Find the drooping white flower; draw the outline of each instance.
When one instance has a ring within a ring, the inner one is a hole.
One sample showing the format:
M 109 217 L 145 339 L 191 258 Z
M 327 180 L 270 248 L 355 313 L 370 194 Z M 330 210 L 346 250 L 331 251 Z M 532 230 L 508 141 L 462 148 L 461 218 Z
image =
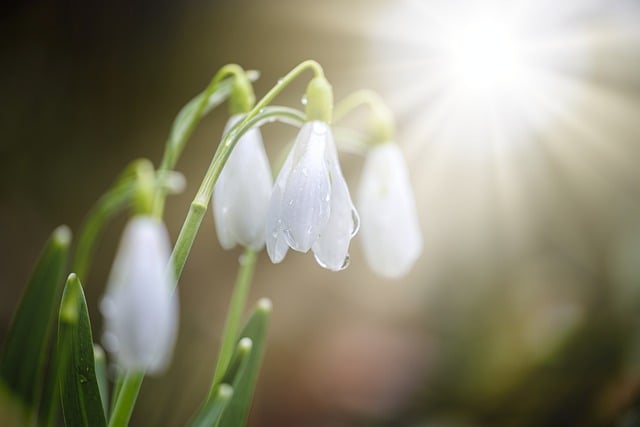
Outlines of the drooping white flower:
M 358 204 L 362 222 L 361 235 L 365 255 L 368 263 L 375 272 L 386 277 L 395 278 L 407 274 L 422 251 L 423 241 L 418 220 L 414 197 L 405 160 L 398 146 L 393 143 L 383 143 L 372 148 L 368 153 L 363 170 L 359 191 Z
M 279 263 L 284 259 L 289 247 L 297 251 L 306 252 L 312 249 L 317 262 L 323 267 L 335 271 L 343 269 L 348 265 L 348 252 L 350 241 L 358 230 L 359 218 L 352 201 L 338 161 L 337 152 L 329 124 L 319 121 L 307 122 L 302 128 L 275 182 L 267 216 L 266 233 L 267 250 L 272 262 Z
M 215 185 L 212 199 L 214 220 L 219 241 L 223 249 L 232 249 L 237 244 L 259 250 L 264 246 L 264 236 L 265 220 L 271 194 L 273 179 L 268 159 L 266 155 L 259 129 L 253 127 L 239 139 L 231 153 Z M 225 132 L 241 119 L 242 115 L 237 115 L 230 118 L 226 127 Z
M 103 344 L 115 357 L 119 366 L 127 370 L 144 370 L 151 374 L 163 371 L 170 361 L 176 339 L 178 320 L 178 301 L 172 271 L 168 266 L 170 255 L 170 243 L 166 229 L 161 222 L 150 217 L 139 216 L 130 220 L 124 231 L 109 278 L 106 293 L 101 302 L 100 307 L 105 320 Z

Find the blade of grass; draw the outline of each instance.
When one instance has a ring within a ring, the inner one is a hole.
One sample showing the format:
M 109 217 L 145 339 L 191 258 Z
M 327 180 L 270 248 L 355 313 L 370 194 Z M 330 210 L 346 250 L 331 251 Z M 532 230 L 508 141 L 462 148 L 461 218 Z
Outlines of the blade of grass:
M 95 371 L 93 343 L 91 327 L 84 295 L 81 284 L 76 275 L 72 273 L 67 280 L 60 307 L 59 322 L 58 347 L 61 351 L 60 382 L 63 413 L 66 426 L 79 426 L 102 427 L 106 426 L 105 415 Z
M 190 423 L 190 427 L 209 427 L 217 425 L 222 417 L 224 406 L 225 408 L 230 398 L 226 399 L 223 406 L 219 400 L 222 392 L 225 396 L 224 388 L 231 388 L 230 384 L 247 369 L 253 345 L 251 339 L 245 337 L 239 341 L 232 359 L 220 383 L 216 385 L 208 398 Z
M 255 388 L 260 370 L 265 345 L 267 329 L 272 309 L 271 301 L 267 299 L 261 299 L 242 332 L 240 336 L 250 338 L 253 344 L 251 352 L 246 363 L 246 367 L 238 372 L 233 379 L 232 385 L 234 393 L 229 403 L 223 413 L 219 425 L 223 427 L 238 427 L 245 426 L 252 401 Z
M 64 272 L 66 266 L 71 238 L 71 233 L 67 226 L 60 226 L 54 231 L 36 265 L 14 317 L 0 360 L 0 377 L 8 389 L 21 400 L 29 411 L 37 410 L 43 383 L 44 369 L 50 334 L 54 319 L 55 310 L 59 304 Z
M 94 344 L 93 350 L 94 352 L 95 372 L 100 393 L 102 405 L 105 412 L 105 416 L 108 420 L 108 386 L 107 373 L 106 356 L 104 350 L 98 344 Z

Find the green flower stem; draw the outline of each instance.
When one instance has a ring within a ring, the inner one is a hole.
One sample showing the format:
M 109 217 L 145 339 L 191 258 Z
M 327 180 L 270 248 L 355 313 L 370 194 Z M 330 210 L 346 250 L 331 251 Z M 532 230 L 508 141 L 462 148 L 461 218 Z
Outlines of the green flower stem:
M 144 376 L 144 372 L 127 372 L 123 379 L 121 387 L 118 393 L 116 402 L 108 424 L 109 427 L 125 427 L 128 425 Z
M 382 143 L 387 142 L 393 139 L 395 134 L 395 124 L 393 115 L 382 99 L 376 92 L 369 90 L 360 90 L 352 93 L 340 101 L 336 106 L 334 110 L 334 123 L 342 119 L 351 112 L 360 106 L 366 105 L 370 107 L 372 115 L 371 131 L 372 143 Z
M 316 77 L 324 75 L 321 67 L 316 61 L 308 60 L 298 65 L 285 76 L 245 115 L 243 119 L 225 134 L 212 160 L 199 189 L 191 205 L 175 244 L 170 261 L 174 268 L 176 284 L 180 277 L 210 200 L 217 179 L 232 150 L 239 138 L 259 120 L 276 120 L 278 115 L 267 109 L 267 105 L 288 85 L 305 70 L 311 69 Z M 112 417 L 127 421 L 130 417 L 142 380 L 143 374 L 135 374 L 127 373 L 121 390 L 117 398 Z M 155 197 L 154 216 L 161 215 L 165 198 L 160 194 Z M 284 122 L 294 121 L 298 116 L 293 109 L 282 109 Z M 163 159 L 160 170 L 167 166 L 173 166 L 172 162 Z M 110 419 L 109 427 L 113 427 L 127 424 L 113 424 Z M 174 158 L 168 154 L 169 159 Z
M 129 206 L 135 192 L 135 181 L 132 177 L 118 182 L 99 199 L 89 213 L 80 231 L 71 271 L 75 272 L 81 279 L 86 279 L 90 265 L 96 241 L 109 219 Z
M 150 166 L 150 162 L 145 159 L 139 159 L 130 164 L 115 183 L 94 205 L 89 212 L 85 221 L 80 231 L 71 271 L 75 272 L 80 279 L 86 280 L 96 242 L 106 224 L 116 215 L 132 205 L 136 192 L 136 170 L 147 168 L 144 164 Z M 172 176 L 176 172 L 166 171 L 156 176 L 158 186 L 162 187 L 165 192 L 172 193 L 181 191 L 176 185 Z
M 174 168 L 189 138 L 206 112 L 212 96 L 221 89 L 223 80 L 230 76 L 226 92 L 237 94 L 238 85 L 234 84 L 237 79 L 241 82 L 240 87 L 245 88 L 252 76 L 245 72 L 238 64 L 229 64 L 222 67 L 214 76 L 205 90 L 185 106 L 176 119 L 171 133 L 167 142 L 163 158 L 158 171 L 170 170 Z M 153 217 L 162 218 L 166 194 L 162 189 L 158 189 L 154 200 Z M 234 100 L 234 106 L 239 101 Z M 252 104 L 251 100 L 244 101 Z
M 209 394 L 209 400 L 215 395 L 218 386 L 222 380 L 231 360 L 232 356 L 237 344 L 239 327 L 245 307 L 256 263 L 257 255 L 256 251 L 249 248 L 246 248 L 239 262 L 240 266 L 235 284 L 225 325 L 223 332 L 222 342 Z
M 295 67 L 272 88 L 237 125 L 225 134 L 216 153 L 213 158 L 194 200 L 191 204 L 189 212 L 177 239 L 172 256 L 176 280 L 180 276 L 200 225 L 212 195 L 213 189 L 216 181 L 235 144 L 243 132 L 249 129 L 249 122 L 253 119 L 288 85 L 306 69 L 311 69 L 318 76 L 323 76 L 322 68 L 318 63 L 312 60 L 307 60 Z

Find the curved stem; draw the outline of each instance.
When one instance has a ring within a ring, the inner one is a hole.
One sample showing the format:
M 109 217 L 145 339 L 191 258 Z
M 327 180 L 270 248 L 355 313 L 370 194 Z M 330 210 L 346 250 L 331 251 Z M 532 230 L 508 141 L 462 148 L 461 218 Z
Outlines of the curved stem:
M 84 223 L 80 232 L 71 271 L 75 272 L 77 276 L 85 280 L 89 269 L 95 244 L 108 220 L 129 206 L 133 198 L 135 191 L 135 186 L 134 179 L 119 182 L 99 199 L 89 213 Z
M 151 163 L 145 159 L 141 159 L 132 162 L 121 175 L 114 185 L 101 196 L 88 213 L 80 231 L 71 270 L 81 279 L 85 282 L 89 270 L 95 245 L 106 224 L 114 217 L 132 204 L 136 191 L 136 182 L 135 173 L 142 163 Z M 176 177 L 171 174 L 175 172 L 166 171 L 155 176 L 158 181 L 156 186 L 160 187 L 166 192 L 170 193 L 180 191 L 180 183 L 176 183 Z
M 223 332 L 222 341 L 214 374 L 209 394 L 209 400 L 215 395 L 217 387 L 221 381 L 228 367 L 238 340 L 238 333 L 241 320 L 245 307 L 256 262 L 257 256 L 256 251 L 249 248 L 246 248 L 239 262 L 240 266 L 236 280 L 225 325 Z
M 203 92 L 198 95 L 183 107 L 174 121 L 159 168 L 160 172 L 173 169 L 177 162 L 188 140 L 202 117 L 211 109 L 223 101 L 231 93 L 234 77 L 241 76 L 253 81 L 257 79 L 258 73 L 254 72 L 246 72 L 237 64 L 227 64 L 217 72 Z M 162 218 L 166 193 L 158 188 L 154 200 L 153 217 Z
M 300 126 L 304 121 L 304 114 L 297 110 L 285 107 L 266 107 L 248 121 L 243 120 L 236 125 L 226 134 L 216 152 L 207 172 L 207 175 L 191 205 L 175 244 L 171 257 L 171 263 L 174 267 L 176 283 L 180 277 L 199 227 L 206 211 L 216 181 L 233 147 L 244 133 L 253 127 L 258 126 L 264 122 L 279 120 L 285 123 Z M 226 138 L 231 134 L 231 139 L 225 145 Z M 204 185 L 208 178 L 209 184 Z
M 225 134 L 218 149 L 213 158 L 197 193 L 191 205 L 173 249 L 170 263 L 174 266 L 175 280 L 176 285 L 180 277 L 211 197 L 215 183 L 231 151 L 243 133 L 250 129 L 249 125 L 250 121 L 264 116 L 265 108 L 280 92 L 306 69 L 311 69 L 316 76 L 323 76 L 323 69 L 316 61 L 308 60 L 301 63 L 293 69 L 274 86 L 244 117 L 235 127 Z M 137 374 L 127 372 L 122 388 L 117 398 L 112 418 L 117 415 L 120 420 L 129 420 L 143 377 L 138 379 Z M 164 195 L 159 191 L 155 199 L 154 216 L 161 216 L 164 204 Z M 208 96 L 205 91 L 204 99 L 198 105 L 193 126 L 199 117 Z M 171 154 L 166 154 L 167 160 L 163 160 L 160 170 L 174 162 L 176 157 Z M 214 78 L 208 89 L 214 90 L 223 70 L 221 69 Z M 113 424 L 110 420 L 109 427 L 117 427 L 124 424 Z M 291 120 L 290 115 L 285 115 L 285 120 Z M 271 119 L 279 118 L 272 114 Z
M 342 119 L 357 108 L 361 106 L 367 106 L 371 109 L 372 115 L 372 135 L 374 142 L 386 142 L 393 138 L 395 131 L 395 126 L 393 116 L 391 112 L 382 99 L 377 93 L 371 90 L 358 90 L 343 98 L 336 106 L 334 110 L 334 123 Z

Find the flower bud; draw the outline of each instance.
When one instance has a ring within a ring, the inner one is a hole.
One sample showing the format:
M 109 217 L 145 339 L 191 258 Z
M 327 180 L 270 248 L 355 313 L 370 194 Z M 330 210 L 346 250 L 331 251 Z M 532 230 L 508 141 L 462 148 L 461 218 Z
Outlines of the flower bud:
M 101 302 L 100 308 L 105 320 L 105 329 L 103 337 L 104 347 L 115 356 L 119 366 L 129 371 L 138 371 L 143 370 L 151 374 L 163 371 L 170 361 L 176 338 L 178 323 L 178 298 L 174 291 L 175 281 L 169 267 L 170 251 L 169 237 L 163 224 L 158 220 L 145 216 L 139 216 L 130 220 L 126 227 L 110 274 L 106 293 Z
M 358 203 L 362 221 L 362 242 L 366 258 L 371 268 L 380 275 L 392 278 L 396 278 L 407 274 L 422 251 L 423 242 L 418 220 L 413 191 L 410 182 L 407 167 L 399 147 L 393 143 L 383 143 L 372 147 L 367 156 L 363 170 L 360 186 Z

